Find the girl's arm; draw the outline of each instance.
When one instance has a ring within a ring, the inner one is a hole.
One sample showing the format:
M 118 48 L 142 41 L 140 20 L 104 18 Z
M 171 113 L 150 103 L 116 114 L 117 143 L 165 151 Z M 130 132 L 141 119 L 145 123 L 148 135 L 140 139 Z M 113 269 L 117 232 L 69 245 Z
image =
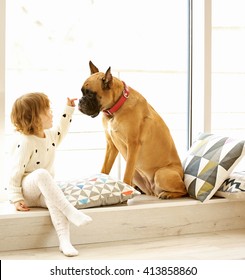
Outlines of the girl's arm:
M 57 128 L 55 129 L 56 141 L 57 146 L 59 145 L 67 134 L 70 127 L 71 121 L 72 123 L 72 118 L 75 108 L 75 101 L 78 99 L 74 98 L 74 99 L 67 98 L 67 105 L 61 117 L 60 122 Z
M 9 179 L 8 189 L 9 199 L 14 203 L 18 201 L 24 201 L 24 198 L 22 192 L 22 185 L 21 185 L 23 177 L 24 177 L 26 168 L 29 161 L 32 155 L 32 146 L 25 137 L 18 137 L 15 142 L 12 150 L 10 153 Z

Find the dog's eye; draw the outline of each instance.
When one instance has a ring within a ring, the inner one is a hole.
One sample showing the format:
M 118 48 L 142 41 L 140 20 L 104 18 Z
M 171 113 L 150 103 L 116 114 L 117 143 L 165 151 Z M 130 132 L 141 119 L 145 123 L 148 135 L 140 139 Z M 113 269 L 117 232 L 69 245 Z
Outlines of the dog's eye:
M 88 94 L 89 92 L 89 90 L 84 88 L 84 86 L 81 90 L 83 95 L 84 96 Z
M 90 96 L 91 97 L 96 96 L 96 92 L 90 91 L 92 90 L 82 88 L 83 97 L 84 96 Z

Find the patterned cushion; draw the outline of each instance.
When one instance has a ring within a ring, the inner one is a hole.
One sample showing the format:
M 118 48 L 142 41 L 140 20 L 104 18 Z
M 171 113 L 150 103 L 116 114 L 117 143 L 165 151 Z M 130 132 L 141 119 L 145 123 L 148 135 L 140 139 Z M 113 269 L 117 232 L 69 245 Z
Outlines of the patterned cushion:
M 215 196 L 228 198 L 229 199 L 239 199 L 244 200 L 245 198 L 245 171 L 242 171 L 238 172 L 234 172 L 226 179 L 218 190 L 215 194 Z
M 199 136 L 198 140 L 194 143 L 188 152 L 188 154 L 183 164 L 184 172 L 184 179 L 187 190 L 190 196 L 203 202 L 209 200 L 220 187 L 224 181 L 230 174 L 242 158 L 245 152 L 244 146 L 245 142 L 244 140 L 238 140 L 227 137 L 223 137 L 211 134 L 206 134 L 204 133 Z
M 91 176 L 87 178 L 70 181 L 59 181 L 58 184 L 61 189 L 64 193 L 68 200 L 78 209 L 88 208 L 93 207 L 116 204 L 124 202 L 131 198 L 141 194 L 137 190 L 123 182 L 115 179 L 108 175 L 100 173 Z

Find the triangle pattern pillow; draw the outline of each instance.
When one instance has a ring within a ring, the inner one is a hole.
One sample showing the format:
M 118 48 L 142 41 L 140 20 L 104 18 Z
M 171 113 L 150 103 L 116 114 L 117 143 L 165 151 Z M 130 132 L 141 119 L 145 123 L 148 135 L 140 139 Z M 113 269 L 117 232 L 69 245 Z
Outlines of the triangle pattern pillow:
M 230 174 L 245 154 L 245 140 L 239 140 L 228 137 L 219 136 L 212 134 L 201 133 L 188 152 L 186 159 L 183 163 L 184 173 L 184 180 L 188 193 L 191 197 L 204 202 L 210 199 L 216 192 L 224 181 Z
M 142 193 L 139 192 L 131 186 L 106 174 L 100 173 L 83 179 L 79 179 L 70 181 L 58 181 L 57 183 L 63 192 L 66 197 L 71 203 L 74 206 L 78 209 L 81 209 L 115 204 L 122 203 Z

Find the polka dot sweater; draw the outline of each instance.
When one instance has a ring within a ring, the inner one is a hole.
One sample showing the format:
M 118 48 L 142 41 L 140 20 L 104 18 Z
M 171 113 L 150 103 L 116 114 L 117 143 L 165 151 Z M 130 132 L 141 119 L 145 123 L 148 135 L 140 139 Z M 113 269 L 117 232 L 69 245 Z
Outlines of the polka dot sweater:
M 24 177 L 39 168 L 43 168 L 49 171 L 52 176 L 54 176 L 54 167 L 55 151 L 58 146 L 61 142 L 64 137 L 67 133 L 72 119 L 72 115 L 74 111 L 74 107 L 67 106 L 61 117 L 58 127 L 52 128 L 45 131 L 45 138 L 41 138 L 33 135 L 27 135 L 19 134 L 15 142 L 12 150 L 10 155 L 11 159 L 10 164 L 11 164 L 10 169 L 9 184 L 8 188 L 9 198 L 12 202 L 16 202 L 24 199 L 22 193 L 22 188 L 21 183 Z

